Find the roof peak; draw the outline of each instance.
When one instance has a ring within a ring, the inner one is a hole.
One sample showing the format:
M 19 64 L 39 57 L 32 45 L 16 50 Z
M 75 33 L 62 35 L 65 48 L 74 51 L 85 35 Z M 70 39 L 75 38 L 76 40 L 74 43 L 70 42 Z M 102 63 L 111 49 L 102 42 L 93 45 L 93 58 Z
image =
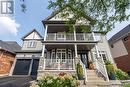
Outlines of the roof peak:
M 38 31 L 34 28 L 35 29 L 33 29 L 22 37 L 22 41 L 23 40 L 29 35 L 34 32 L 36 32 L 40 37 L 41 39 L 42 37 Z

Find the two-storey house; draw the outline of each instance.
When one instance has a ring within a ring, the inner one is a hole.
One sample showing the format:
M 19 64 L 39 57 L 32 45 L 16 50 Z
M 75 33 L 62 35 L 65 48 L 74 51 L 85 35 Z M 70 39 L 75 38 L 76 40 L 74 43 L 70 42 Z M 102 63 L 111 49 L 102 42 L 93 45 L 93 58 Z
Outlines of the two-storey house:
M 113 59 L 111 55 L 108 43 L 106 38 L 106 34 L 103 32 L 91 31 L 86 33 L 81 30 L 78 24 L 74 25 L 74 29 L 72 33 L 68 32 L 69 30 L 69 29 L 66 25 L 67 18 L 62 18 L 60 12 L 59 12 L 50 16 L 46 19 L 42 21 L 45 28 L 43 44 L 42 56 L 40 60 L 38 74 L 38 76 L 45 75 L 49 73 L 53 74 L 57 74 L 61 72 L 67 72 L 65 73 L 75 74 L 76 72 L 76 68 L 75 68 L 77 63 L 80 62 L 83 68 L 84 73 L 86 81 L 88 80 L 87 75 L 93 71 L 97 71 L 101 73 L 105 78 L 107 80 L 109 80 L 108 77 L 105 65 L 104 64 L 104 60 L 110 60 L 114 64 Z M 89 70 L 89 62 L 92 62 L 94 65 L 94 70 Z M 88 21 L 87 23 L 89 23 Z

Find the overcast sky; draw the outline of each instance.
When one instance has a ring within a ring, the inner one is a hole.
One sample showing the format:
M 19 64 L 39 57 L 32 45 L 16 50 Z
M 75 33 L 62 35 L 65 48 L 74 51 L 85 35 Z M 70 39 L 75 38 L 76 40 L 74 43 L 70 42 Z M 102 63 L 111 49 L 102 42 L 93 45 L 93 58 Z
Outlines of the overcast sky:
M 48 0 L 25 0 L 25 4 L 27 5 L 27 9 L 26 13 L 23 13 L 21 10 L 20 4 L 23 2 L 19 2 L 22 0 L 15 0 L 15 13 L 13 17 L 14 18 L 4 17 L 0 17 L 0 40 L 9 40 L 9 41 L 11 40 L 16 41 L 21 45 L 22 45 L 22 41 L 21 39 L 24 35 L 30 31 L 35 28 L 36 29 L 38 30 L 43 37 L 44 31 L 43 33 L 44 29 L 44 28 L 41 21 L 50 15 L 52 11 L 47 9 L 48 4 Z M 115 25 L 115 29 L 114 29 L 107 34 L 107 37 L 108 39 L 113 35 L 125 27 L 129 24 L 130 24 L 130 19 L 129 21 L 121 22 L 123 23 L 118 23 Z

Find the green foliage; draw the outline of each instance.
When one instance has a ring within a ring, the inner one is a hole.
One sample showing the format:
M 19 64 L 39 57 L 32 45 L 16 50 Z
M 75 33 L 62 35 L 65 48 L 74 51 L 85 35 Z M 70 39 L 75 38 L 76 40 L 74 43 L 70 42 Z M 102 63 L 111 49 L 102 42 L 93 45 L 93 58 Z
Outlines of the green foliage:
M 110 73 L 115 73 L 115 66 L 114 68 L 113 64 L 108 64 L 107 66 L 106 64 L 107 71 L 110 76 Z
M 129 75 L 125 72 L 119 69 L 117 69 L 116 72 L 116 78 L 119 80 L 125 80 L 129 79 Z
M 90 23 L 91 28 L 94 27 L 96 27 L 96 30 L 101 31 L 110 31 L 113 27 L 114 29 L 114 24 L 117 22 L 121 22 L 129 19 L 130 15 L 130 14 L 126 14 L 126 12 L 130 7 L 130 0 L 50 0 L 49 3 L 50 3 L 48 7 L 50 9 L 59 10 L 61 11 L 67 7 L 69 7 L 69 8 L 68 12 L 71 12 L 72 11 L 74 15 L 69 21 L 72 21 L 74 25 L 75 23 L 76 25 L 76 21 L 77 21 L 84 18 L 85 19 L 91 22 Z M 66 17 L 66 14 L 69 15 L 69 13 L 65 13 L 65 12 L 61 14 L 64 14 L 63 17 Z
M 113 64 L 110 62 L 112 61 L 107 60 L 105 61 L 105 65 Z
M 78 87 L 80 84 L 78 81 L 71 76 L 70 75 L 58 76 L 56 77 L 48 75 L 48 76 L 43 77 L 39 78 L 38 82 L 32 83 L 30 87 Z
M 126 83 L 122 86 L 125 87 L 130 87 L 130 84 L 128 83 Z
M 113 64 L 112 65 L 111 61 L 107 60 L 108 61 L 105 61 L 107 71 L 110 76 L 110 73 L 115 73 L 115 68 Z
M 83 77 L 83 69 L 81 65 L 79 64 L 81 63 L 77 63 L 77 67 L 76 71 L 77 69 L 77 74 L 79 77 Z

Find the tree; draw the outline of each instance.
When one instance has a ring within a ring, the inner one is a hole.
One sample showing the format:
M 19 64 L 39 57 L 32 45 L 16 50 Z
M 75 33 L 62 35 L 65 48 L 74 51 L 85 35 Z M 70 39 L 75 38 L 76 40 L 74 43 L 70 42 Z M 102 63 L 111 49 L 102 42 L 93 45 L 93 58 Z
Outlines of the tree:
M 69 21 L 67 21 L 67 25 L 69 25 L 70 29 L 73 29 L 73 27 L 72 27 L 77 21 L 82 19 L 85 18 L 85 19 L 90 21 L 90 26 L 87 27 L 83 25 L 80 25 L 84 31 L 88 30 L 89 27 L 91 30 L 93 26 L 93 30 L 95 26 L 95 30 L 102 31 L 107 31 L 107 32 L 114 28 L 114 26 L 116 22 L 120 22 L 128 20 L 130 16 L 130 13 L 127 13 L 127 10 L 130 10 L 130 0 L 50 0 L 49 3 L 48 9 L 53 9 L 55 11 L 60 11 L 66 8 L 67 7 L 69 7 L 68 12 L 71 11 L 73 11 L 74 14 L 72 18 L 69 19 Z M 66 17 L 69 13 L 65 12 L 62 12 L 62 17 Z M 23 0 L 22 0 L 23 2 L 25 1 Z M 25 7 L 24 4 L 23 7 Z M 24 9 L 23 10 L 24 12 Z
M 71 23 L 75 24 L 77 20 L 84 18 L 85 18 L 90 21 L 91 21 L 91 27 L 96 27 L 95 29 L 99 31 L 109 31 L 114 28 L 115 23 L 117 22 L 121 22 L 129 19 L 130 15 L 130 14 L 127 14 L 126 11 L 129 10 L 130 6 L 130 0 L 50 0 L 49 3 L 48 9 L 49 7 L 49 9 L 58 10 L 62 10 L 67 7 L 68 7 L 73 11 L 74 15 L 69 21 Z M 65 18 L 68 13 L 63 12 L 65 13 L 62 13 Z

